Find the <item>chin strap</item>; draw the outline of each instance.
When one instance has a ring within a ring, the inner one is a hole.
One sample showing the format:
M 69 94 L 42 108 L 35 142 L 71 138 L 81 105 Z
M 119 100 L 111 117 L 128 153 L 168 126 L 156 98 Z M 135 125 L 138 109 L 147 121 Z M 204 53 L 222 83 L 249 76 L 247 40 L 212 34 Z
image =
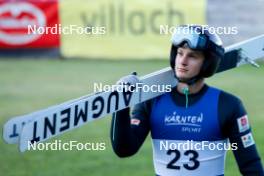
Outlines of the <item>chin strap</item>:
M 177 77 L 176 74 L 174 74 L 177 80 L 182 83 L 185 83 L 190 86 L 192 85 L 201 79 L 203 78 L 198 74 L 197 76 L 192 77 L 192 78 L 185 81 L 186 80 L 182 80 Z

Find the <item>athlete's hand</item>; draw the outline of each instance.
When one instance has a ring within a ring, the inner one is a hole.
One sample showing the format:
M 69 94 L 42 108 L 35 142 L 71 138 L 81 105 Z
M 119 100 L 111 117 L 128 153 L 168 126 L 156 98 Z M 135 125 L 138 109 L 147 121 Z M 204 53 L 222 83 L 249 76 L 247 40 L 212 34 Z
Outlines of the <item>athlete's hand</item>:
M 135 72 L 134 72 L 130 75 L 128 75 L 123 77 L 118 80 L 116 84 L 119 85 L 126 85 L 130 86 L 131 85 L 136 86 L 136 84 L 141 82 L 137 76 L 136 77 L 137 73 Z

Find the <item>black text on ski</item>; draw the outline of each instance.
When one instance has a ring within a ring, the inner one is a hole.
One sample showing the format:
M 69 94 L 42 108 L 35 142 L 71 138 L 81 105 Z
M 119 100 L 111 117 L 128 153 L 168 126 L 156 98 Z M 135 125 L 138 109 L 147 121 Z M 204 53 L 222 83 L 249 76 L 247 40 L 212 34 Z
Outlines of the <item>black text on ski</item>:
M 97 97 L 90 102 L 86 101 L 81 105 L 81 104 L 66 108 L 60 111 L 55 113 L 51 116 L 45 117 L 43 123 L 44 123 L 43 128 L 42 134 L 37 134 L 39 121 L 33 122 L 33 133 L 32 137 L 31 142 L 32 143 L 40 141 L 40 139 L 44 140 L 48 138 L 48 134 L 55 135 L 62 132 L 75 127 L 83 123 L 87 122 L 88 118 L 88 113 L 92 113 L 91 117 L 94 119 L 99 118 L 103 112 L 110 113 L 124 108 L 129 106 L 132 96 L 133 92 L 123 92 L 120 94 L 116 91 L 112 91 L 109 95 L 106 100 L 101 96 Z M 123 98 L 124 107 L 119 107 L 119 100 Z M 91 112 L 87 112 L 90 105 Z M 75 113 L 71 116 L 72 111 Z M 61 123 L 56 123 L 59 121 Z M 73 118 L 73 121 L 70 119 Z M 110 107 L 115 107 L 113 108 Z

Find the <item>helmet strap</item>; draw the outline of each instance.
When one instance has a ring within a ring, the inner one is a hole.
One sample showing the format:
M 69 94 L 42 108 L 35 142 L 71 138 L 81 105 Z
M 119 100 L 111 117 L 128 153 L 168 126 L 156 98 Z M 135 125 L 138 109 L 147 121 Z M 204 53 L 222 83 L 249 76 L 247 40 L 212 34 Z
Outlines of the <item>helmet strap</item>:
M 199 73 L 198 75 L 191 78 L 187 80 L 182 80 L 179 78 L 178 78 L 176 74 L 174 74 L 176 78 L 178 81 L 178 82 L 183 83 L 184 83 L 190 86 L 194 84 L 199 81 L 199 80 L 203 78 Z

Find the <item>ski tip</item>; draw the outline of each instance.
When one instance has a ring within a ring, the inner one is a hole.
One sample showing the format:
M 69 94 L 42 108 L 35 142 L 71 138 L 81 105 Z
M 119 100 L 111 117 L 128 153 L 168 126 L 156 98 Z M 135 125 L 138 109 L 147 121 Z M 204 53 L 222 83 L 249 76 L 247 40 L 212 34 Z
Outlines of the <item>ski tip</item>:
M 10 128 L 11 130 L 9 123 L 11 121 L 9 121 L 5 123 L 2 129 L 2 134 L 3 134 L 2 138 L 4 139 L 5 143 L 9 144 L 13 144 L 17 143 L 17 141 L 18 137 L 10 137 L 10 130 L 11 132 Z

